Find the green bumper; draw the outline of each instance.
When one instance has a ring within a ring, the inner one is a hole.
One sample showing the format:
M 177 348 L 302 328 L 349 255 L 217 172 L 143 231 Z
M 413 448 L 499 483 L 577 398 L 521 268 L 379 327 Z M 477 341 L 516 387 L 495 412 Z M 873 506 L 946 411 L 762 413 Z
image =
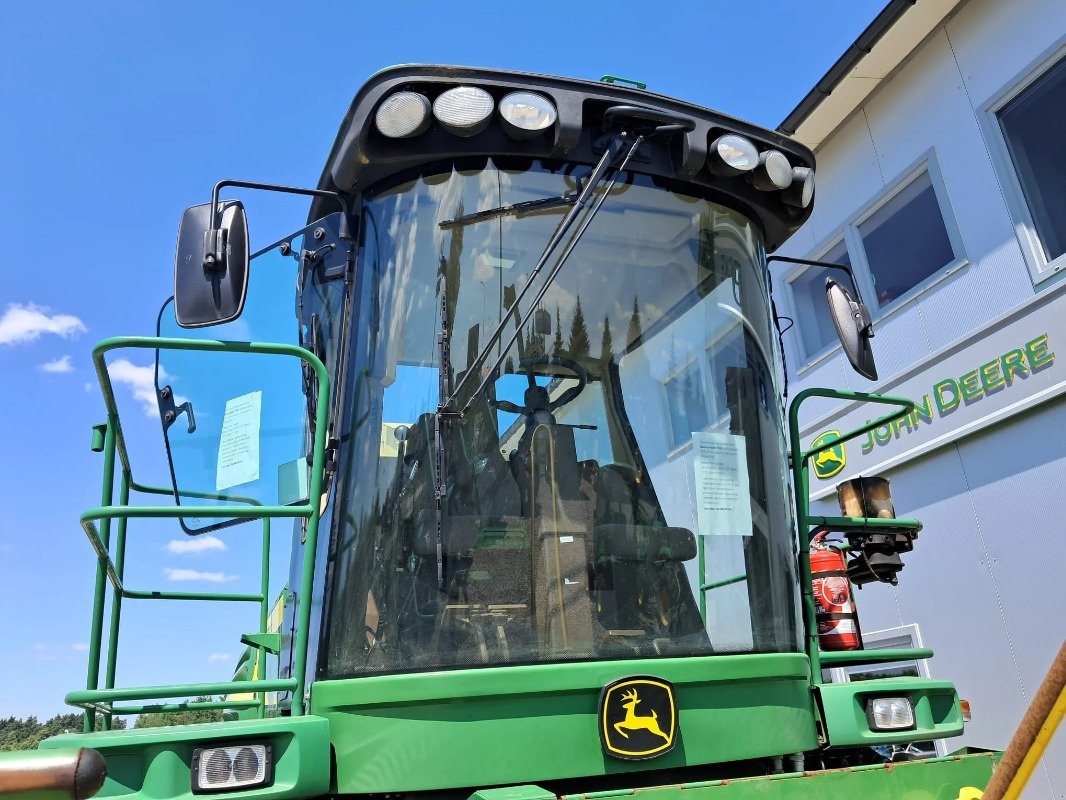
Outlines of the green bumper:
M 107 777 L 96 798 L 121 798 L 125 800 L 193 800 L 190 769 L 193 751 L 198 747 L 245 742 L 270 742 L 274 758 L 274 778 L 269 786 L 241 791 L 213 793 L 210 797 L 218 799 L 276 800 L 317 797 L 329 792 L 331 773 L 329 726 L 325 718 L 304 716 L 142 729 L 135 728 L 86 734 L 66 734 L 42 741 L 41 750 L 67 750 L 80 747 L 92 748 L 104 756 L 107 764 Z

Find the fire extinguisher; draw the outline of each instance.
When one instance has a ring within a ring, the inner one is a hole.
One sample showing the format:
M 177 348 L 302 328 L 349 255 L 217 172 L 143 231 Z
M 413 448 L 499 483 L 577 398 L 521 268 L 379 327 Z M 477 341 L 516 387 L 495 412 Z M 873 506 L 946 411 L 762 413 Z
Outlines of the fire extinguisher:
M 839 549 L 822 543 L 827 531 L 822 531 L 811 540 L 810 565 L 817 626 L 820 648 L 827 651 L 856 650 L 862 647 L 857 615 L 851 587 L 847 574 L 845 554 Z

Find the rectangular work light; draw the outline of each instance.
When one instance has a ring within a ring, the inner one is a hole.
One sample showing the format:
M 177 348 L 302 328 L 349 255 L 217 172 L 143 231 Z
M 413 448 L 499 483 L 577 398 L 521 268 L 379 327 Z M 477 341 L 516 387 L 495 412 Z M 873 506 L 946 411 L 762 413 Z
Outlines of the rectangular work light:
M 268 784 L 272 779 L 272 753 L 270 744 L 243 744 L 198 748 L 194 751 L 191 765 L 193 793 L 199 793 L 253 788 Z
M 907 730 L 915 728 L 915 719 L 912 705 L 909 699 L 905 697 L 882 697 L 880 698 L 871 698 L 867 701 L 866 712 L 870 729 L 874 731 L 886 731 Z

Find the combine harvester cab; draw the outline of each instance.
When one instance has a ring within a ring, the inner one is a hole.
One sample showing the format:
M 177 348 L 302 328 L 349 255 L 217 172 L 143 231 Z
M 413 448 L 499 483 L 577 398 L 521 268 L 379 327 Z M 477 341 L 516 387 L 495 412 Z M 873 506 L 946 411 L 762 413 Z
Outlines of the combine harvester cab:
M 86 688 L 65 698 L 85 712 L 84 732 L 47 739 L 39 752 L 0 760 L 0 790 L 28 796 L 91 796 L 97 787 L 77 770 L 107 764 L 99 798 L 306 798 L 363 795 L 531 800 L 647 794 L 654 798 L 959 797 L 985 786 L 999 756 L 974 752 L 908 762 L 887 759 L 910 744 L 960 735 L 964 725 L 958 694 L 951 682 L 905 677 L 833 685 L 822 677 L 829 667 L 929 658 L 930 649 L 863 651 L 849 597 L 851 583 L 894 582 L 921 524 L 894 516 L 882 482 L 845 483 L 840 518 L 811 515 L 807 472 L 833 469 L 841 444 L 913 411 L 908 399 L 826 389 L 802 391 L 787 408 L 767 257 L 809 218 L 814 196 L 814 157 L 806 148 L 776 133 L 612 78 L 599 83 L 484 69 L 404 65 L 377 74 L 356 94 L 315 190 L 222 180 L 207 204 L 186 210 L 179 233 L 174 296 L 162 308 L 157 336 L 108 339 L 93 351 L 108 418 L 92 432 L 105 469 L 101 506 L 81 516 L 98 561 Z M 131 688 L 114 685 L 121 607 L 132 601 L 247 603 L 259 607 L 260 629 L 239 637 L 249 650 L 234 681 Z M 249 593 L 193 593 L 134 588 L 125 583 L 126 542 L 141 519 L 173 519 L 190 537 L 239 524 L 262 535 L 262 589 Z M 129 459 L 105 357 L 121 349 L 155 352 L 160 416 L 173 478 L 168 488 L 138 483 Z M 282 191 L 312 198 L 307 226 L 250 256 L 244 207 L 221 190 Z M 801 443 L 799 409 L 811 397 L 878 403 L 888 411 L 857 430 Z M 869 314 L 842 282 L 827 282 L 827 308 L 856 371 L 874 380 Z M 114 731 L 114 716 L 224 708 L 227 722 Z M 293 520 L 289 588 L 271 612 L 270 541 L 279 520 Z M 65 764 L 49 785 L 33 764 Z M 172 497 L 170 506 L 136 505 L 136 496 Z

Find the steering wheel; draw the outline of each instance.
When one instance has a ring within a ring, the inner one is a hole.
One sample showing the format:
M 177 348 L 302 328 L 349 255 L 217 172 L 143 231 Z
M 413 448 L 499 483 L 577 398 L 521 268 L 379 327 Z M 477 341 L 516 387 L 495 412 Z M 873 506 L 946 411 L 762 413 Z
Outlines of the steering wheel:
M 528 384 L 524 398 L 524 405 L 520 406 L 507 400 L 490 400 L 492 406 L 509 413 L 531 415 L 538 411 L 552 412 L 575 399 L 588 384 L 588 375 L 586 369 L 576 360 L 556 355 L 536 355 L 521 361 L 519 365 L 525 369 Z M 566 369 L 576 377 L 578 384 L 569 388 L 553 400 L 549 399 L 547 389 L 537 385 L 534 368 L 540 366 L 554 366 Z

